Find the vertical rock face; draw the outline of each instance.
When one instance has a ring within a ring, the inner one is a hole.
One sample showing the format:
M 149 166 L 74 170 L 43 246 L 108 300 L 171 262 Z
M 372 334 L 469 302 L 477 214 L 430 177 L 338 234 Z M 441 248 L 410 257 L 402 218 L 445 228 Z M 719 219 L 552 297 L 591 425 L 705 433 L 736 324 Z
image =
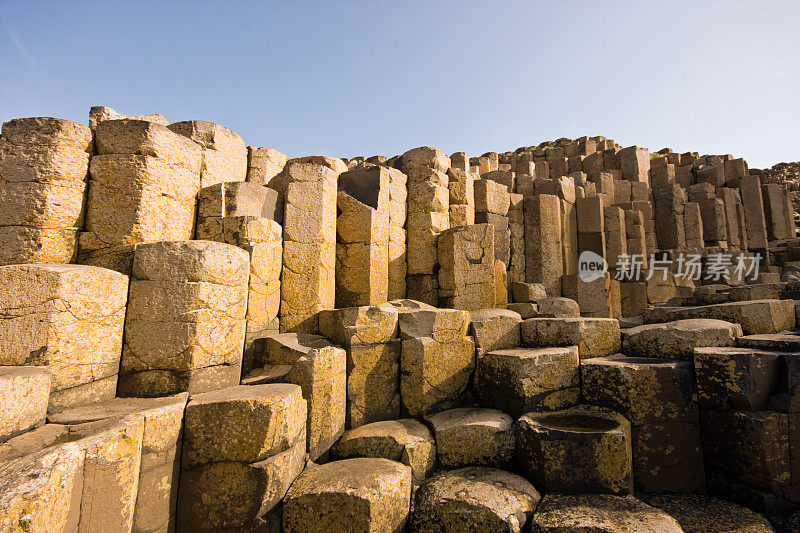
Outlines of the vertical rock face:
M 406 297 L 406 284 L 407 264 L 406 249 L 407 233 L 406 229 L 407 211 L 407 175 L 396 169 L 389 169 L 389 221 L 388 282 L 387 299 L 392 300 Z
M 563 271 L 561 237 L 560 203 L 558 197 L 550 195 L 538 195 L 525 200 L 525 233 L 526 255 L 526 281 L 544 284 L 548 296 L 561 296 L 561 278 Z
M 261 185 L 268 186 L 273 179 L 283 170 L 287 161 L 287 156 L 272 148 L 248 146 L 247 168 L 246 181 Z
M 347 354 L 347 426 L 352 429 L 373 422 L 400 418 L 400 345 L 397 328 L 398 316 L 397 308 L 387 303 L 379 306 L 358 307 L 320 312 L 320 331 L 333 343 L 343 346 Z
M 306 471 L 293 484 L 287 494 L 283 509 L 283 531 L 288 533 L 299 532 L 359 531 L 372 533 L 403 531 L 409 512 L 411 489 L 411 468 L 398 462 L 380 458 L 355 458 L 331 462 Z
M 247 175 L 248 161 L 248 153 L 242 138 L 232 131 L 218 124 L 202 121 L 185 121 L 173 123 L 168 126 L 170 130 L 190 139 L 200 146 L 202 154 L 201 181 L 201 187 L 213 185 L 217 183 L 226 182 L 245 181 Z
M 143 425 L 141 448 L 141 456 L 132 526 L 132 531 L 139 532 L 169 531 L 175 527 L 175 505 L 178 489 L 184 410 L 188 395 L 182 394 L 166 398 L 150 399 L 114 399 L 104 402 L 69 409 L 49 417 L 52 423 L 61 424 L 78 431 L 83 427 L 100 426 L 117 420 L 143 418 Z
M 741 191 L 748 242 L 750 249 L 765 249 L 767 245 L 767 234 L 760 180 L 758 176 L 750 175 L 741 178 Z
M 449 179 L 447 173 L 450 167 L 450 159 L 439 149 L 428 147 L 420 147 L 406 152 L 401 158 L 403 171 L 407 176 L 408 201 L 407 206 L 407 297 L 434 305 L 438 304 L 438 281 L 436 277 L 438 262 L 437 256 L 429 251 L 436 249 L 437 235 L 450 227 L 449 214 Z
M 100 122 L 95 132 L 98 155 L 92 156 L 86 211 L 86 229 L 80 236 L 79 262 L 85 263 L 130 273 L 134 245 L 168 239 L 177 240 L 191 239 L 194 235 L 196 196 L 200 188 L 201 150 L 195 143 L 163 126 L 149 122 L 125 119 Z
M 0 321 L 0 364 L 14 366 L 46 366 L 52 373 L 51 392 L 49 403 L 50 410 L 111 398 L 115 395 L 122 343 L 122 329 L 125 318 L 128 286 L 128 277 L 103 268 L 75 265 L 32 264 L 28 265 L 11 265 L 0 267 L 0 307 L 2 314 Z
M 437 248 L 440 267 L 438 272 L 439 292 L 439 299 L 443 306 L 471 311 L 493 307 L 495 302 L 494 265 L 494 244 L 495 228 L 490 224 L 477 224 L 470 226 L 460 226 L 442 232 L 439 236 Z
M 213 185 L 202 189 L 198 196 L 198 211 L 197 238 L 230 244 L 246 250 L 250 256 L 250 269 L 247 314 L 247 329 L 242 366 L 245 374 L 252 369 L 259 350 L 263 350 L 263 337 L 279 331 L 280 279 L 282 264 L 282 239 L 283 201 L 276 191 L 250 182 L 233 182 Z
M 336 296 L 336 307 L 351 307 L 363 305 L 378 305 L 388 300 L 390 212 L 390 182 L 389 171 L 384 167 L 374 166 L 345 172 L 339 175 L 337 205 L 339 214 L 337 219 Z
M 294 479 L 304 467 L 306 407 L 299 386 L 286 383 L 235 387 L 193 396 L 186 408 L 185 443 L 183 450 L 181 484 L 178 505 L 178 525 L 180 530 L 218 530 L 228 528 L 248 530 L 258 525 L 278 504 Z
M 162 396 L 186 391 L 194 393 L 237 384 L 240 376 L 246 320 L 249 259 L 247 252 L 231 245 L 206 241 L 168 241 L 141 245 L 135 253 L 118 393 L 122 396 Z
M 339 174 L 347 169 L 340 159 L 320 157 L 306 157 L 288 161 L 282 173 L 276 178 L 278 190 L 285 197 L 283 266 L 281 288 L 281 331 L 314 333 L 318 331 L 317 312 L 333 308 L 335 303 L 336 223 L 337 182 Z
M 46 369 L 40 368 L 5 366 L 0 366 L 0 403 L 5 407 L 0 415 L 0 442 L 44 424 L 47 411 L 51 379 L 50 373 Z
M 37 262 L 67 263 L 74 260 L 77 250 L 77 233 L 84 225 L 84 204 L 90 154 L 94 148 L 91 130 L 85 126 L 61 119 L 39 117 L 12 120 L 3 124 L 0 134 L 0 201 L 5 207 L 0 217 L 0 264 L 32 263 Z
M 284 333 L 270 337 L 265 340 L 264 367 L 268 374 L 281 374 L 278 379 L 283 382 L 294 383 L 301 387 L 303 397 L 308 403 L 307 436 L 307 445 L 310 458 L 314 460 L 327 451 L 341 435 L 345 428 L 347 396 L 347 356 L 343 349 L 332 345 L 323 337 L 319 335 L 296 333 Z

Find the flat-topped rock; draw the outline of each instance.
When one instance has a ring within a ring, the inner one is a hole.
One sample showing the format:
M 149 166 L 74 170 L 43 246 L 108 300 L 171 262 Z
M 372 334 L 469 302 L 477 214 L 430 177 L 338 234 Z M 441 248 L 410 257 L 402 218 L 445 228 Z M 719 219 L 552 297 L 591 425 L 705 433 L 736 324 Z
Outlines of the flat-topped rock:
M 622 350 L 626 355 L 636 357 L 653 357 L 669 359 L 691 360 L 694 348 L 712 346 L 732 346 L 738 337 L 742 335 L 741 325 L 714 319 L 686 319 L 660 324 L 647 324 L 626 329 L 623 333 Z
M 712 305 L 689 307 L 656 307 L 648 309 L 644 312 L 643 317 L 646 324 L 696 318 L 718 319 L 740 324 L 745 335 L 774 333 L 793 329 L 795 325 L 795 317 L 794 302 L 790 300 L 754 300 L 752 301 L 723 303 Z
M 288 449 L 305 435 L 306 406 L 299 386 L 286 383 L 248 386 L 237 386 L 227 389 L 199 394 L 192 396 L 186 408 L 185 427 L 185 440 L 183 452 L 183 468 L 190 468 L 207 463 L 221 461 L 255 463 Z
M 580 317 L 579 305 L 576 301 L 569 298 L 559 297 L 548 297 L 535 300 L 538 310 L 538 316 L 544 318 Z
M 408 518 L 411 492 L 411 468 L 398 462 L 380 458 L 355 458 L 331 462 L 307 470 L 298 477 L 289 489 L 284 500 L 282 526 L 285 533 L 304 533 L 313 532 L 328 533 L 334 531 L 373 532 L 402 531 Z
M 465 336 L 470 323 L 470 313 L 464 310 L 429 308 L 422 307 L 418 309 L 407 309 L 400 313 L 399 320 L 399 330 L 402 339 L 428 337 L 438 342 L 445 342 L 457 340 Z
M 625 497 L 597 494 L 581 494 L 577 495 L 549 495 L 542 500 L 533 517 L 533 530 L 542 533 L 568 531 L 578 533 L 618 533 L 641 532 L 679 533 L 683 531 L 677 520 L 661 510 L 650 506 L 630 496 Z
M 518 313 L 507 309 L 483 309 L 471 312 L 470 334 L 474 337 L 479 356 L 490 351 L 514 348 L 520 346 L 520 324 L 522 319 Z
M 584 492 L 622 494 L 633 493 L 633 479 L 631 445 L 631 425 L 623 416 L 609 409 L 593 406 L 582 405 L 563 410 L 547 413 L 527 413 L 516 422 L 516 436 L 517 440 L 516 463 L 521 472 L 545 492 L 579 493 Z
M 397 337 L 398 331 L 398 308 L 389 303 L 376 306 L 365 306 L 321 311 L 319 317 L 320 333 L 336 345 L 346 345 L 384 343 Z
M 570 346 L 578 346 L 580 358 L 605 356 L 618 352 L 620 348 L 620 332 L 618 320 L 608 318 L 591 318 L 572 317 L 568 318 L 534 318 L 523 321 L 521 327 L 523 345 L 535 347 Z
M 724 348 L 696 348 L 694 358 L 699 404 L 701 408 L 722 409 L 740 409 L 758 411 L 766 409 L 769 397 L 775 389 L 778 382 L 782 355 L 788 354 L 748 348 L 728 347 Z
M 491 351 L 478 359 L 474 381 L 474 389 L 479 400 L 483 406 L 502 410 L 517 418 L 530 411 L 545 411 L 562 409 L 576 404 L 580 398 L 580 383 L 579 356 L 577 346 L 549 348 L 520 348 Z
M 784 333 L 745 335 L 737 339 L 736 345 L 740 347 L 784 352 L 796 352 L 800 351 L 800 333 L 794 332 L 788 332 Z
M 333 458 L 340 459 L 360 457 L 384 458 L 400 462 L 411 467 L 414 485 L 419 485 L 434 468 L 436 460 L 436 445 L 433 434 L 423 423 L 412 419 L 400 419 L 375 422 L 346 431 L 332 449 Z
M 771 533 L 775 530 L 763 516 L 737 504 L 727 501 L 697 494 L 672 494 L 647 497 L 647 504 L 662 510 L 677 520 L 685 533 L 725 533 L 734 531 L 745 533 Z
M 428 416 L 427 420 L 434 432 L 438 462 L 442 467 L 451 468 L 472 465 L 503 467 L 509 467 L 513 458 L 515 444 L 514 429 L 514 418 L 496 409 L 478 408 L 457 408 L 444 411 Z
M 502 470 L 484 467 L 468 467 L 438 474 L 423 484 L 415 494 L 414 510 L 409 526 L 412 532 L 469 532 L 491 533 L 499 531 L 518 533 L 528 530 L 528 522 L 540 500 L 540 496 L 535 487 L 522 477 Z

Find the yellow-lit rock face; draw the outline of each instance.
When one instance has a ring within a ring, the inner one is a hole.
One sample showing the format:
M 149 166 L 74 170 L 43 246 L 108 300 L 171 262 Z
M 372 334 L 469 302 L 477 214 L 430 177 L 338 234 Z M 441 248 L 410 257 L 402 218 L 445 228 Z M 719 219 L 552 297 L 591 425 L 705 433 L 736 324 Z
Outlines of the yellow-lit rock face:
M 434 468 L 436 461 L 436 444 L 430 430 L 422 423 L 412 419 L 400 419 L 375 422 L 345 432 L 332 450 L 336 458 L 368 457 L 383 458 L 400 462 L 411 467 L 414 485 L 419 485 Z
M 291 384 L 265 384 L 267 385 L 242 386 L 194 395 L 186 407 L 185 438 L 182 463 L 186 470 L 199 465 L 223 461 L 231 462 L 254 463 L 286 450 L 297 442 L 305 432 L 306 406 L 299 386 Z
M 102 268 L 78 265 L 31 264 L 0 266 L 0 284 L 4 288 L 0 295 L 0 309 L 4 310 L 0 323 L 0 364 L 46 366 L 52 373 L 50 405 L 51 410 L 113 397 L 122 343 L 122 329 L 125 317 L 128 286 L 127 276 Z M 98 397 L 77 387 L 85 386 L 108 378 L 113 385 Z
M 356 531 L 371 532 L 401 532 L 408 518 L 411 490 L 411 468 L 398 462 L 380 458 L 356 458 L 332 462 L 307 470 L 297 478 L 287 492 L 283 508 L 283 529 L 287 532 L 335 532 Z

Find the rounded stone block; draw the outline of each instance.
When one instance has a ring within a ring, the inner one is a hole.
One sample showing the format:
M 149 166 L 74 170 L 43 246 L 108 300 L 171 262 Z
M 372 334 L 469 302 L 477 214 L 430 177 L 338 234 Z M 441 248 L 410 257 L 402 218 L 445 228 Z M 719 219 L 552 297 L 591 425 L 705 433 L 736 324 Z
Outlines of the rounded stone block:
M 568 531 L 572 533 L 619 533 L 642 532 L 679 533 L 683 531 L 677 521 L 666 513 L 648 505 L 632 497 L 625 497 L 597 494 L 582 494 L 580 495 L 551 495 L 544 498 L 533 517 L 533 530 L 538 533 L 561 532 Z
M 512 533 L 527 531 L 528 522 L 541 498 L 533 485 L 520 476 L 498 469 L 483 467 L 469 467 L 440 473 L 424 483 L 416 492 L 414 510 L 410 523 L 410 531 L 418 533 L 466 532 L 489 533 L 501 531 Z
M 742 329 L 739 324 L 713 319 L 687 319 L 661 324 L 648 324 L 631 328 L 625 331 L 622 349 L 626 355 L 640 357 L 655 357 L 669 359 L 691 360 L 694 349 L 699 347 L 720 346 L 732 346 L 737 338 L 742 335 Z
M 530 411 L 545 411 L 561 409 L 575 405 L 580 400 L 580 370 L 578 350 L 576 346 L 552 348 L 520 348 L 492 351 L 477 360 L 474 387 L 478 398 L 483 406 L 501 409 L 514 417 L 518 417 Z
M 629 494 L 633 492 L 631 437 L 630 423 L 621 415 L 608 409 L 590 406 L 579 406 L 569 409 L 548 413 L 529 413 L 521 417 L 516 423 L 517 447 L 516 461 L 519 470 L 539 488 L 547 492 L 575 493 L 588 492 L 596 493 Z
M 284 500 L 282 524 L 284 533 L 326 533 L 338 531 L 359 532 L 401 532 L 405 526 L 409 511 L 411 488 L 411 468 L 398 462 L 380 458 L 354 458 L 332 462 L 306 470 L 295 481 L 289 489 Z
M 341 459 L 360 457 L 384 458 L 400 462 L 411 467 L 414 485 L 418 485 L 424 480 L 436 464 L 436 445 L 431 431 L 422 423 L 412 419 L 403 419 L 370 423 L 344 433 L 332 450 L 333 457 Z
M 648 504 L 662 510 L 677 520 L 685 533 L 722 533 L 736 531 L 750 533 L 771 533 L 775 531 L 770 524 L 763 516 L 737 504 L 715 498 L 693 494 L 671 494 L 654 496 L 647 499 Z
M 198 394 L 191 398 L 186 408 L 183 459 L 183 468 L 189 468 L 213 462 L 226 461 L 253 463 L 288 449 L 305 435 L 306 403 L 302 396 L 300 386 L 282 383 L 250 386 L 237 386 L 222 390 Z
M 442 411 L 426 418 L 433 429 L 436 441 L 437 454 L 440 465 L 447 468 L 475 465 L 502 467 L 509 466 L 513 458 L 515 444 L 514 431 L 514 419 L 499 410 L 482 408 L 458 408 Z

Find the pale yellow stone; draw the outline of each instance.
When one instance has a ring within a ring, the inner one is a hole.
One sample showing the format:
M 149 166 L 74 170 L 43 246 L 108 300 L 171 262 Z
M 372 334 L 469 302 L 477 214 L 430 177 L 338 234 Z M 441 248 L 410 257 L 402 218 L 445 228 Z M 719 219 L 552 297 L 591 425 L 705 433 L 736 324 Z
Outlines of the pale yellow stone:
M 201 186 L 205 187 L 217 183 L 235 181 L 245 181 L 247 170 L 247 150 L 241 137 L 232 131 L 218 124 L 202 121 L 186 121 L 169 124 L 169 129 L 190 139 L 199 145 L 202 150 Z
M 51 386 L 51 377 L 49 372 L 45 369 L 25 367 L 0 366 L 0 404 L 3 408 L 0 418 L 0 442 L 44 424 Z
M 0 322 L 0 365 L 18 365 L 47 366 L 52 374 L 52 391 L 60 391 L 116 375 L 118 370 L 128 286 L 128 277 L 110 270 L 86 266 L 50 264 L 32 265 L 11 265 L 0 267 L 0 307 L 4 315 Z
M 347 376 L 346 367 L 347 356 L 343 349 L 333 346 L 323 336 L 292 333 L 284 333 L 266 338 L 264 356 L 266 367 L 284 366 L 288 367 L 282 381 L 299 385 L 308 404 L 307 431 L 307 441 L 309 454 L 312 460 L 325 453 L 344 431 L 346 415 Z

